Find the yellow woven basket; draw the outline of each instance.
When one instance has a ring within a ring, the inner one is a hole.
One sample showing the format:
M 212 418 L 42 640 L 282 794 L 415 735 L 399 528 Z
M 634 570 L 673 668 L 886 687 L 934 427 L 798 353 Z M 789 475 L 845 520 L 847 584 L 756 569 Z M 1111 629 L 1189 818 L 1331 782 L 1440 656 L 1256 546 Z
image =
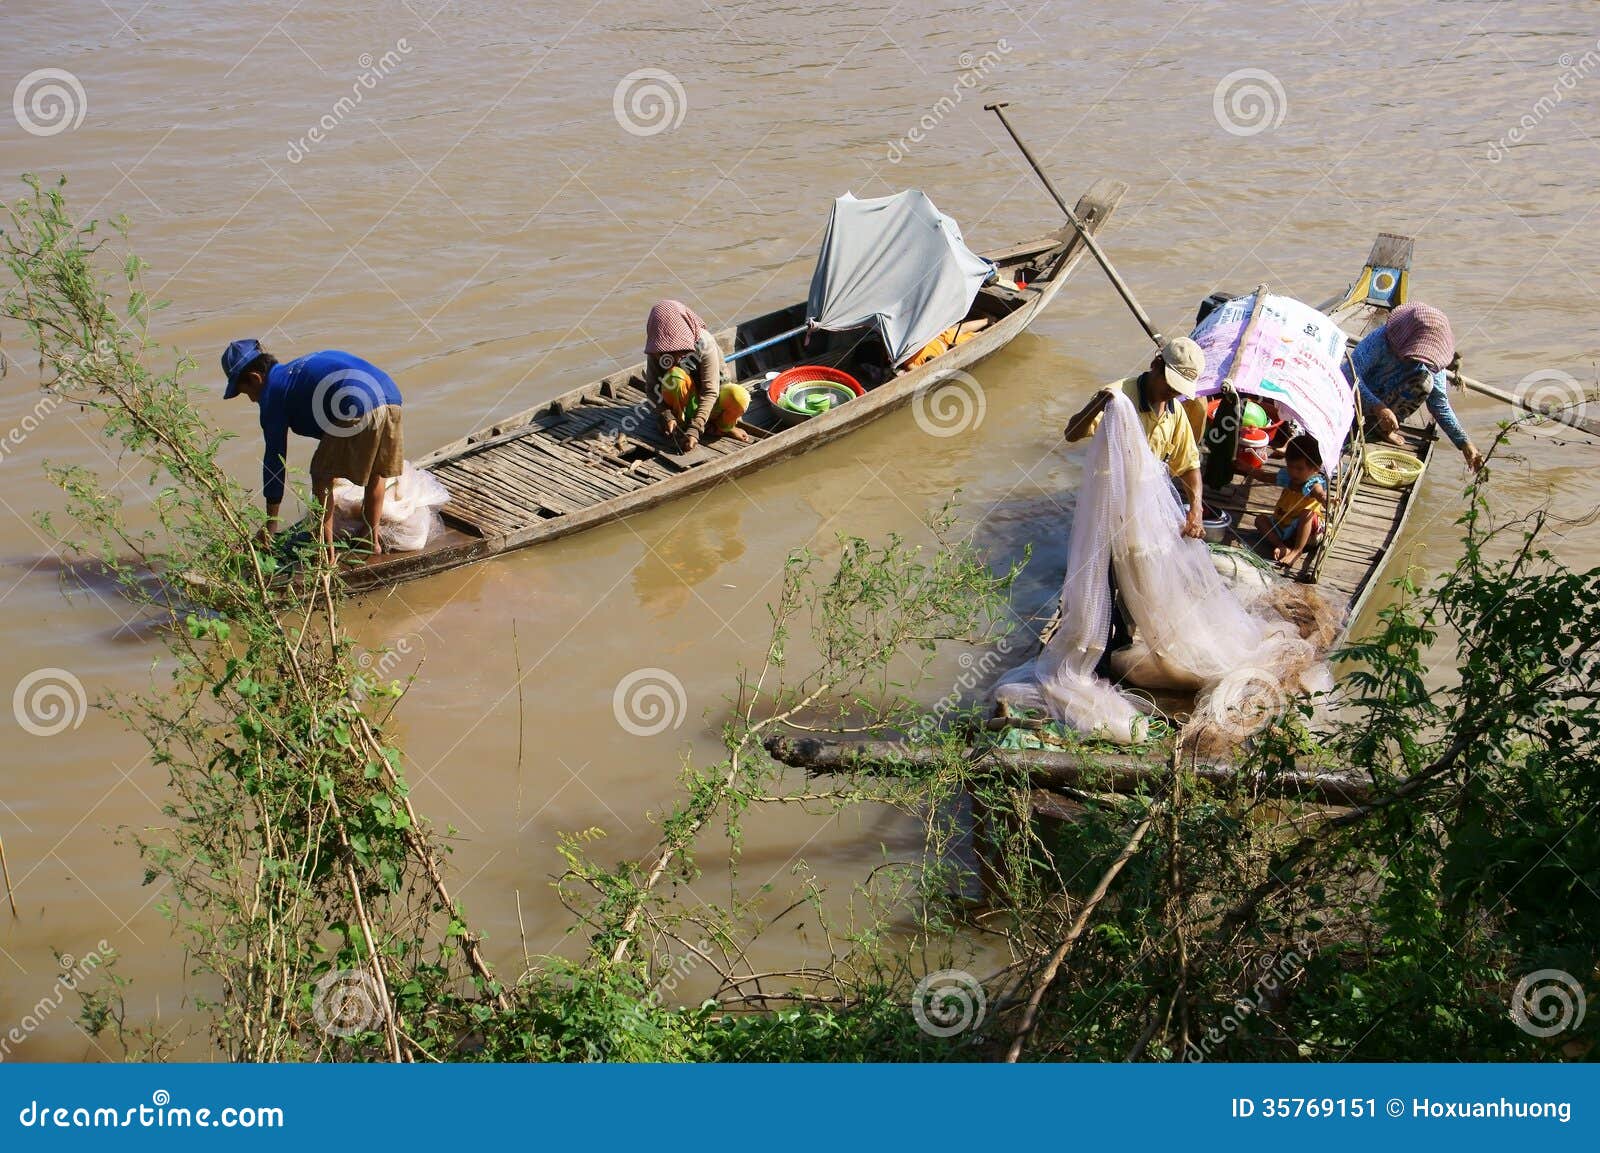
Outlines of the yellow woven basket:
M 1394 489 L 1410 487 L 1420 478 L 1423 470 L 1423 463 L 1417 456 L 1405 450 L 1396 448 L 1368 447 L 1364 455 L 1364 466 L 1367 476 L 1378 486 Z

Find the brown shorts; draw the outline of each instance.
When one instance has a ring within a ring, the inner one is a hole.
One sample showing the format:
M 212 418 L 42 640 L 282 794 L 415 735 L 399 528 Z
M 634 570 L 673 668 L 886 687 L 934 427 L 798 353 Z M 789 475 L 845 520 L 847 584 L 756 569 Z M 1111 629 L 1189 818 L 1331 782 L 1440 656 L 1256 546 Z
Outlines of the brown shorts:
M 376 478 L 396 477 L 402 473 L 404 461 L 400 406 L 385 405 L 368 413 L 337 433 L 324 433 L 310 463 L 310 472 L 314 485 L 342 478 L 363 485 Z

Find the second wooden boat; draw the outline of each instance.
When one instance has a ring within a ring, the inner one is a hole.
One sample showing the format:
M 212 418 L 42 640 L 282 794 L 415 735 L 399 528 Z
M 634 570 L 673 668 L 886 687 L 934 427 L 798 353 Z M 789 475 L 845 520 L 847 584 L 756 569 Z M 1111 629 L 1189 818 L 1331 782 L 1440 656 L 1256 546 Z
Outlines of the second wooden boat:
M 1366 446 L 1359 436 L 1349 438 L 1331 498 L 1329 531 L 1319 550 L 1297 569 L 1297 578 L 1315 583 L 1322 597 L 1343 618 L 1334 646 L 1344 642 L 1372 597 L 1407 525 L 1421 480 L 1403 489 L 1384 488 L 1370 480 L 1363 463 Z M 1041 811 L 1070 811 L 1054 793 L 1087 787 L 1132 791 L 1153 786 L 1167 771 L 1158 763 L 1109 750 L 1090 763 L 1073 753 L 1048 749 L 1004 749 L 983 738 L 974 742 L 973 754 L 1040 791 L 1033 801 Z M 1360 274 L 1348 289 L 1318 307 L 1343 328 L 1352 343 L 1384 324 L 1390 310 L 1408 299 L 1413 240 L 1383 233 L 1376 241 Z M 775 738 L 768 750 L 781 761 L 817 772 L 875 771 L 891 765 L 898 771 L 938 760 L 931 751 L 893 740 L 852 740 L 820 735 Z M 1309 769 L 1303 773 L 1285 773 L 1254 783 L 1266 791 L 1307 797 L 1333 804 L 1358 804 L 1369 797 L 1370 782 L 1358 776 L 1339 776 Z M 1241 476 L 1220 493 L 1207 493 L 1208 503 L 1227 509 L 1235 525 L 1252 523 L 1255 513 L 1272 511 L 1279 489 L 1271 483 Z M 1400 428 L 1408 448 L 1420 458 L 1425 476 L 1437 436 L 1424 410 Z M 1194 766 L 1200 775 L 1219 780 L 1232 778 L 1236 770 L 1228 757 L 1203 758 Z M 1029 622 L 1037 635 L 1036 651 L 1051 637 L 1060 612 Z M 1037 726 L 1026 719 L 996 716 L 988 722 L 990 730 Z
M 979 291 L 967 318 L 991 322 L 974 339 L 825 413 L 788 428 L 758 387 L 743 423 L 751 443 L 721 437 L 684 454 L 661 437 L 640 361 L 551 400 L 486 426 L 415 461 L 442 481 L 452 497 L 442 510 L 445 527 L 419 552 L 387 554 L 341 573 L 348 589 L 364 589 L 407 581 L 601 525 L 820 446 L 904 405 L 1009 344 L 1048 306 L 1089 251 L 1082 238 L 1071 227 L 985 255 L 1000 275 Z M 717 335 L 725 353 L 741 353 L 736 362 L 741 381 L 758 381 L 769 371 L 819 364 L 849 370 L 883 358 L 882 347 L 857 332 L 814 332 L 806 344 L 798 334 L 777 338 L 806 323 L 804 301 L 738 324 Z M 1122 182 L 1101 180 L 1080 199 L 1075 210 L 1091 235 L 1102 230 L 1127 190 Z

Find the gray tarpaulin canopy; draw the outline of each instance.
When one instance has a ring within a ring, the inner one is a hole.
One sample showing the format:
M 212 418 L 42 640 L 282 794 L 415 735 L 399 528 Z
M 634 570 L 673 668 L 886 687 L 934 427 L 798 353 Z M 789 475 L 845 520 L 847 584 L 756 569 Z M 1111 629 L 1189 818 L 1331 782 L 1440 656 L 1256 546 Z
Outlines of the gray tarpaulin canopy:
M 836 201 L 822 245 L 810 289 L 807 318 L 814 326 L 831 331 L 877 325 L 895 365 L 901 363 L 943 330 L 964 319 L 978 290 L 988 277 L 993 267 L 966 247 L 957 222 L 939 212 L 924 193 L 912 189 L 889 197 L 860 200 L 847 193 Z

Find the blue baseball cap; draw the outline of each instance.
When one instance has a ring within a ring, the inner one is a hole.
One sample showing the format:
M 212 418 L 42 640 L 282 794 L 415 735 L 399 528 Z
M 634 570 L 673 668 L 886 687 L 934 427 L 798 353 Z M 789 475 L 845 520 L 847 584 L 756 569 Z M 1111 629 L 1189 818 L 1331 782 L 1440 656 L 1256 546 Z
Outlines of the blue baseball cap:
M 224 350 L 221 357 L 221 366 L 227 379 L 227 384 L 224 394 L 224 399 L 230 399 L 239 393 L 239 376 L 264 352 L 257 339 L 242 339 L 231 342 Z

